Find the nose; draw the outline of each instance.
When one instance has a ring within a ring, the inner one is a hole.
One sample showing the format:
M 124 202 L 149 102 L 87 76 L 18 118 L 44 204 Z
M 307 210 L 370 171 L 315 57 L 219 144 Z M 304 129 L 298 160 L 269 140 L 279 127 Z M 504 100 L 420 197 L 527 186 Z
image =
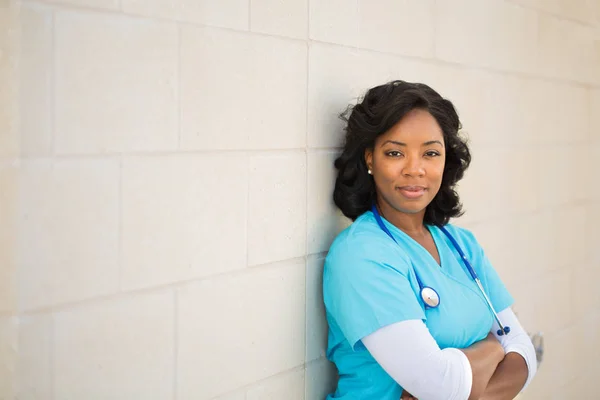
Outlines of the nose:
M 423 176 L 425 172 L 422 158 L 418 156 L 410 156 L 406 157 L 406 161 L 404 165 L 401 173 L 405 176 L 415 177 L 419 177 Z

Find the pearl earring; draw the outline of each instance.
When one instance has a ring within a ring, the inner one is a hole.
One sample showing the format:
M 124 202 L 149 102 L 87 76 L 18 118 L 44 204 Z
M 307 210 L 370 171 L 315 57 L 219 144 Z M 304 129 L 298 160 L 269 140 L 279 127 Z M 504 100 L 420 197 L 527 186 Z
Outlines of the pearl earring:
M 372 173 L 371 169 L 368 169 L 368 174 L 372 175 Z

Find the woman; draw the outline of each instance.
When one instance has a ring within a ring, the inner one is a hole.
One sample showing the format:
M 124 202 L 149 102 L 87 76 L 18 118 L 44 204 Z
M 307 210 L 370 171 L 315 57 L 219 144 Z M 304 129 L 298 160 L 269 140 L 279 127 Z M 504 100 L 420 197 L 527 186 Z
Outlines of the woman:
M 327 399 L 394 400 L 414 397 L 423 400 L 512 399 L 530 382 L 536 371 L 536 360 L 533 345 L 511 308 L 513 300 L 470 231 L 448 224 L 450 218 L 461 216 L 461 205 L 454 189 L 470 162 L 470 153 L 466 143 L 459 135 L 460 121 L 452 103 L 424 84 L 394 81 L 368 90 L 363 100 L 344 115 L 347 123 L 344 151 L 335 163 L 338 173 L 334 194 L 335 204 L 354 222 L 335 239 L 326 258 L 324 273 L 324 298 L 329 326 L 328 358 L 336 364 L 340 376 L 336 392 Z M 468 262 L 481 283 L 484 295 L 469 271 Z M 490 306 L 497 311 L 498 321 Z

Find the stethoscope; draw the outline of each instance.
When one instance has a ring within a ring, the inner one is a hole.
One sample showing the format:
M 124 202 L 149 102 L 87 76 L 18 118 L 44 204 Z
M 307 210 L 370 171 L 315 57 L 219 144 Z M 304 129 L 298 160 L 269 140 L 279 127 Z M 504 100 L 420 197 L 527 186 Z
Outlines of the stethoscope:
M 502 324 L 475 271 L 472 267 L 466 256 L 459 245 L 451 234 L 447 230 L 444 226 L 439 226 L 440 230 L 446 235 L 459 254 L 470 275 L 477 285 L 494 317 L 500 328 L 497 332 L 498 336 L 501 336 L 510 332 L 510 327 Z M 436 290 L 431 287 L 425 285 L 424 286 L 415 269 L 415 274 L 420 290 L 420 296 L 426 308 L 437 308 L 440 303 L 440 297 Z M 380 228 L 397 244 L 399 244 L 385 225 L 375 204 L 373 205 L 371 210 Z

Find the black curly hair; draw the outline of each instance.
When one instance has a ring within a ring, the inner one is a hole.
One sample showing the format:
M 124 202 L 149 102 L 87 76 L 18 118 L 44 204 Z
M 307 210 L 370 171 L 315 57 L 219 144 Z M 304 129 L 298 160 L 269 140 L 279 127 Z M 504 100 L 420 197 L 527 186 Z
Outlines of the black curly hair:
M 471 156 L 466 140 L 459 135 L 460 121 L 457 113 L 452 103 L 425 84 L 395 80 L 368 90 L 360 102 L 354 106 L 350 106 L 339 116 L 346 122 L 345 133 L 345 142 L 342 154 L 335 161 L 335 166 L 338 172 L 333 195 L 335 203 L 345 216 L 353 220 L 371 208 L 376 198 L 375 184 L 368 172 L 364 156 L 365 150 L 374 147 L 375 139 L 390 129 L 412 110 L 421 109 L 428 111 L 436 120 L 442 131 L 446 149 L 446 158 L 441 186 L 436 196 L 426 208 L 424 219 L 425 224 L 441 226 L 446 225 L 450 219 L 462 215 L 462 206 L 455 188 L 456 183 L 462 178 L 471 161 Z

